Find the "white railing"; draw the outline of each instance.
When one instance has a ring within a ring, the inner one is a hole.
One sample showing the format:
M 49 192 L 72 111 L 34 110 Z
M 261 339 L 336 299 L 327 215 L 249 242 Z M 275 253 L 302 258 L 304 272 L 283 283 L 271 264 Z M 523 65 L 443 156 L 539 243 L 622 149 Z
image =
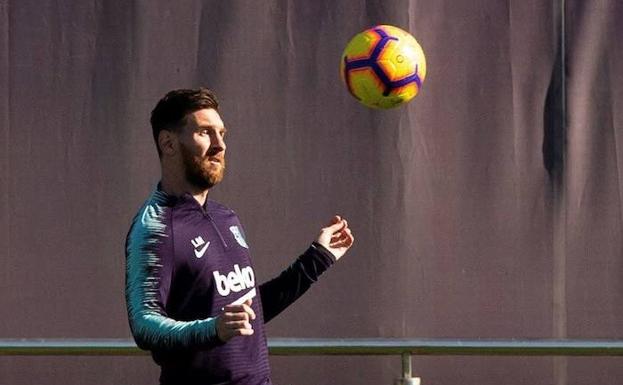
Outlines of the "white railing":
M 411 355 L 440 355 L 444 356 L 461 355 L 500 356 L 623 356 L 623 341 L 615 340 L 566 340 L 543 339 L 536 340 L 500 339 L 399 339 L 377 338 L 355 339 L 311 339 L 289 338 L 272 338 L 267 341 L 270 355 L 290 356 L 299 355 L 396 355 L 402 357 L 402 377 L 396 380 L 396 384 L 405 385 L 416 385 L 420 383 L 419 378 L 412 377 Z M 138 348 L 133 341 L 124 339 L 0 339 L 0 356 L 127 356 L 146 355 L 150 353 Z

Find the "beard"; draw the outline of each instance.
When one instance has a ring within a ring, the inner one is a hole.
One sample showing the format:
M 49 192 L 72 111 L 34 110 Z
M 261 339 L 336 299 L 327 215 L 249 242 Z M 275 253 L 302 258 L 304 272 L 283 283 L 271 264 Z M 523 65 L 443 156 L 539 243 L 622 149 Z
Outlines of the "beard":
M 206 156 L 193 155 L 189 149 L 182 144 L 180 150 L 182 158 L 186 180 L 191 184 L 201 189 L 209 189 L 222 181 L 224 175 L 225 165 L 225 160 L 221 150 L 221 154 L 212 154 L 208 151 Z M 221 163 L 215 164 L 210 161 L 210 158 L 214 159 L 218 159 Z

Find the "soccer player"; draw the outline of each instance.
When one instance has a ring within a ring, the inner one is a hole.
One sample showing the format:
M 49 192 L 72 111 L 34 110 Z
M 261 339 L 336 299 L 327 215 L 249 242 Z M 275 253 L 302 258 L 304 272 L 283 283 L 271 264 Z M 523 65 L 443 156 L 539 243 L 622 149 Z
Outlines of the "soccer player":
M 203 88 L 194 90 L 173 90 L 158 102 L 150 118 L 161 166 L 161 181 L 134 218 L 126 240 L 126 301 L 131 330 L 138 347 L 151 351 L 153 358 L 161 367 L 160 383 L 177 385 L 210 384 L 271 385 L 264 325 L 301 296 L 320 275 L 347 252 L 355 241 L 346 220 L 338 216 L 333 217 L 305 252 L 277 277 L 262 284 L 257 284 L 243 227 L 232 210 L 208 198 L 208 191 L 222 180 L 225 168 L 225 126 L 218 112 L 218 103 L 212 91 Z

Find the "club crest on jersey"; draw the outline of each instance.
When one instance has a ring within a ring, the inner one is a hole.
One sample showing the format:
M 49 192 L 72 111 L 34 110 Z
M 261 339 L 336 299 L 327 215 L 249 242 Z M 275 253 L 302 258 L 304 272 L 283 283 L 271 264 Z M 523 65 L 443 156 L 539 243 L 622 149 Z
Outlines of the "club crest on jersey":
M 249 248 L 247 243 L 238 226 L 231 226 L 229 229 L 240 246 L 241 246 L 248 249 Z

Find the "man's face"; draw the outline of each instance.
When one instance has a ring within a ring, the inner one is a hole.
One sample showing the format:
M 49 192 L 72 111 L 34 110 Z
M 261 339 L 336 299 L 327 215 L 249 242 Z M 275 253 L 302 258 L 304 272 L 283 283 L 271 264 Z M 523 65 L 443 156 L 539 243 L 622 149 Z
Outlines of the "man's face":
M 226 148 L 224 137 L 226 130 L 218 112 L 213 109 L 202 109 L 186 116 L 186 124 L 181 130 L 179 137 L 180 150 L 185 176 L 188 182 L 201 189 L 208 189 L 219 183 L 223 178 L 225 167 L 225 152 Z

